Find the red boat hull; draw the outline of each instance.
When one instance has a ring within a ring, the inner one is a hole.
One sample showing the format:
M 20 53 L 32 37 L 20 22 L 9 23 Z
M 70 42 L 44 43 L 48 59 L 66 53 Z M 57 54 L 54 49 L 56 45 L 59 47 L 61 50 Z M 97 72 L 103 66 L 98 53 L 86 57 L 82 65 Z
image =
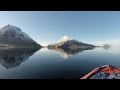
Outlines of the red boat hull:
M 106 66 L 103 66 L 96 68 L 81 78 L 79 79 L 120 79 L 120 69 L 116 67 L 108 65 L 104 65 Z

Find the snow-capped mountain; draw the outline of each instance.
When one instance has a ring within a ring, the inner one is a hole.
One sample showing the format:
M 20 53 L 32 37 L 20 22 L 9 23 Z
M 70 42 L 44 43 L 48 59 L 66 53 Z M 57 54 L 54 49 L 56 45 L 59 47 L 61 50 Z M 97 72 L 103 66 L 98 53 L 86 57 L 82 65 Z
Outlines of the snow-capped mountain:
M 78 41 L 73 39 L 68 39 L 66 36 L 65 39 L 62 40 L 60 39 L 61 42 L 59 42 L 52 44 L 48 45 L 48 48 L 52 49 L 52 48 L 56 49 L 55 48 L 57 49 L 58 48 L 66 50 L 73 50 L 71 51 L 81 49 L 87 49 L 95 47 L 94 45 L 81 42 Z
M 30 37 L 28 36 L 30 35 L 25 34 L 27 33 L 21 32 L 23 31 L 19 28 L 15 26 L 11 25 L 8 25 L 0 29 L 0 44 L 3 44 L 11 46 L 29 46 L 29 47 L 33 46 L 37 47 L 35 46 L 39 46 L 41 45 L 37 44 L 37 42 L 36 42 Z

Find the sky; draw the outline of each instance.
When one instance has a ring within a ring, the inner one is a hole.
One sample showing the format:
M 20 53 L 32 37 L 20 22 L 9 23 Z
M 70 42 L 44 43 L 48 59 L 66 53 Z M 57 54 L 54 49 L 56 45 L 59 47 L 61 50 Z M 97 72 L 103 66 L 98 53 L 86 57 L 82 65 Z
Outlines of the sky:
M 22 31 L 26 33 L 38 43 L 42 45 L 47 45 L 57 41 L 62 37 L 64 36 L 69 37 L 73 39 L 79 40 L 79 41 L 92 44 L 111 43 L 115 43 L 120 44 L 120 11 L 0 11 L 0 28 L 1 28 L 9 24 L 12 25 L 19 27 Z

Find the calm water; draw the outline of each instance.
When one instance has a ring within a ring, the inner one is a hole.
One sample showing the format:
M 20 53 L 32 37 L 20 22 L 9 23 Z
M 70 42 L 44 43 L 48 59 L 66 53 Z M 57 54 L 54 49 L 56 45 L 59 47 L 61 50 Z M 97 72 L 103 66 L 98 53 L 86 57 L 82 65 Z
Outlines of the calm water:
M 102 65 L 113 65 L 119 67 L 120 67 L 120 47 L 112 47 L 108 49 L 101 48 L 97 48 L 90 50 L 83 50 L 77 53 L 71 54 L 69 54 L 64 51 L 48 50 L 50 49 L 44 48 L 43 48 L 37 51 L 38 50 L 20 50 L 6 49 L 0 50 L 0 78 L 3 79 L 37 79 L 35 78 L 40 79 L 78 79 L 93 69 Z

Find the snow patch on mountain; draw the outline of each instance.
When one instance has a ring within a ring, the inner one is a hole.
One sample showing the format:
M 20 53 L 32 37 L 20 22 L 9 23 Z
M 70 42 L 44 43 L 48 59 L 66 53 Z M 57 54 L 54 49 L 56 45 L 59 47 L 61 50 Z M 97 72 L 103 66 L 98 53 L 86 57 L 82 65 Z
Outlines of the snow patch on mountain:
M 64 36 L 58 41 L 61 42 L 65 42 L 69 40 L 70 40 L 68 36 Z
M 59 40 L 52 43 L 51 45 L 59 45 L 57 44 L 61 45 L 65 42 L 71 39 L 67 36 L 65 34 L 64 36 L 59 39 Z

